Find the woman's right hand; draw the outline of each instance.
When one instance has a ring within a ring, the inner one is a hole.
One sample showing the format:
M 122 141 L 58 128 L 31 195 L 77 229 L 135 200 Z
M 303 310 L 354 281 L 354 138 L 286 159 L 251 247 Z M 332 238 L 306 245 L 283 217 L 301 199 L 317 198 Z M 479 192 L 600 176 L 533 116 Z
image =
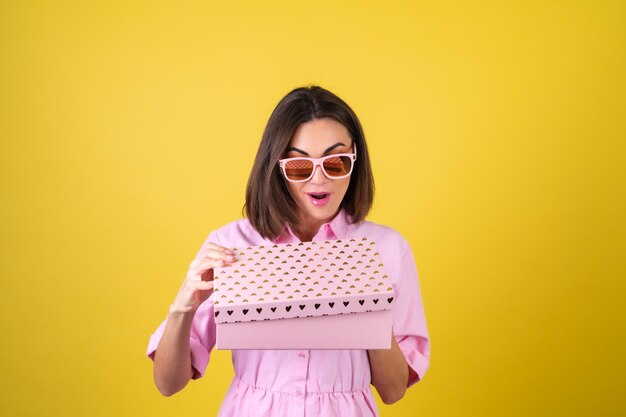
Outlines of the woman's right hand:
M 173 303 L 170 307 L 170 312 L 183 313 L 195 312 L 200 305 L 209 298 L 213 289 L 214 267 L 226 267 L 236 261 L 234 253 L 228 249 L 212 243 L 208 243 L 204 251 L 191 263 L 185 279 Z

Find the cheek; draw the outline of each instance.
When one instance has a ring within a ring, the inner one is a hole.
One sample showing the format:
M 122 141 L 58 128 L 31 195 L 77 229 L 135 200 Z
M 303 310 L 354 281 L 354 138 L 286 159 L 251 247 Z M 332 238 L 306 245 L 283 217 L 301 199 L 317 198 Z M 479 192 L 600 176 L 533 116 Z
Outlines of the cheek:
M 299 191 L 301 187 L 301 185 L 297 183 L 287 182 L 287 187 L 293 198 L 297 200 L 298 198 L 302 198 Z
M 349 186 L 350 182 L 350 178 L 345 178 L 347 179 L 342 179 L 340 184 L 338 184 L 337 190 L 343 194 L 345 194 Z

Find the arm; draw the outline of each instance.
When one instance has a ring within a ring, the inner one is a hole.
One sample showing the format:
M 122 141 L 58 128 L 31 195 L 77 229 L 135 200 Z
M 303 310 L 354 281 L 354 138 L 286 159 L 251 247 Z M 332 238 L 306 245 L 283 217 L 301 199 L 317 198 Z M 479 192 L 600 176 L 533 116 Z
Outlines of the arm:
M 194 369 L 192 365 L 192 354 L 190 338 L 196 312 L 201 304 L 209 298 L 213 290 L 213 267 L 220 266 L 226 266 L 235 261 L 234 254 L 227 249 L 208 242 L 206 253 L 201 252 L 192 263 L 182 286 L 174 302 L 170 307 L 169 312 L 163 333 L 154 354 L 154 366 L 153 371 L 155 384 L 160 392 L 167 397 L 183 389 L 194 375 Z
M 165 329 L 162 337 L 154 357 L 154 380 L 159 392 L 166 396 L 170 396 L 183 389 L 192 377 L 193 373 L 191 362 L 191 355 L 189 339 L 194 313 L 186 313 L 170 310 Z
M 397 277 L 394 288 L 394 303 L 392 325 L 392 335 L 391 350 L 368 351 L 373 384 L 377 389 L 383 401 L 391 403 L 402 398 L 404 391 L 422 379 L 428 367 L 430 355 L 430 344 L 424 314 L 416 267 L 413 255 L 409 245 L 404 239 L 400 239 L 400 248 L 393 246 L 384 259 L 389 276 Z M 398 383 L 401 374 L 403 381 Z M 394 373 L 398 381 L 393 380 Z M 376 365 L 379 361 L 383 365 Z
M 405 394 L 409 378 L 409 366 L 395 339 L 392 330 L 391 341 L 391 349 L 385 350 L 368 350 L 368 354 L 371 372 L 372 385 L 374 385 L 382 400 L 386 404 L 391 404 L 401 399 Z

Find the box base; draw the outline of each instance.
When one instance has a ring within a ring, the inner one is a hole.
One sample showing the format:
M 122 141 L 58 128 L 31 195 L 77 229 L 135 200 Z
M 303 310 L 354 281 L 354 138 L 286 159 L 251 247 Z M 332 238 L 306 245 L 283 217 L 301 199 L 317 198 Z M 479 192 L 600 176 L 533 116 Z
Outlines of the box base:
M 217 324 L 217 341 L 216 346 L 217 350 L 231 349 L 391 349 L 392 310 L 382 310 L 371 312 L 300 318 L 223 324 Z

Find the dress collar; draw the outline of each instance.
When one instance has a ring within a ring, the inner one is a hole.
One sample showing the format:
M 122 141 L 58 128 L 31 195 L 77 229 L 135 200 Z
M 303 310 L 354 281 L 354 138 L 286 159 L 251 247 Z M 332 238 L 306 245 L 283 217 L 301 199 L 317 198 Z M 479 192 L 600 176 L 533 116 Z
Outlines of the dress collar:
M 330 222 L 322 224 L 313 239 L 315 241 L 319 240 L 346 239 L 350 222 L 350 217 L 346 212 L 344 208 L 341 208 L 335 217 Z M 294 234 L 289 224 L 286 224 L 280 236 L 276 239 L 276 243 L 283 243 L 300 242 L 299 238 Z

